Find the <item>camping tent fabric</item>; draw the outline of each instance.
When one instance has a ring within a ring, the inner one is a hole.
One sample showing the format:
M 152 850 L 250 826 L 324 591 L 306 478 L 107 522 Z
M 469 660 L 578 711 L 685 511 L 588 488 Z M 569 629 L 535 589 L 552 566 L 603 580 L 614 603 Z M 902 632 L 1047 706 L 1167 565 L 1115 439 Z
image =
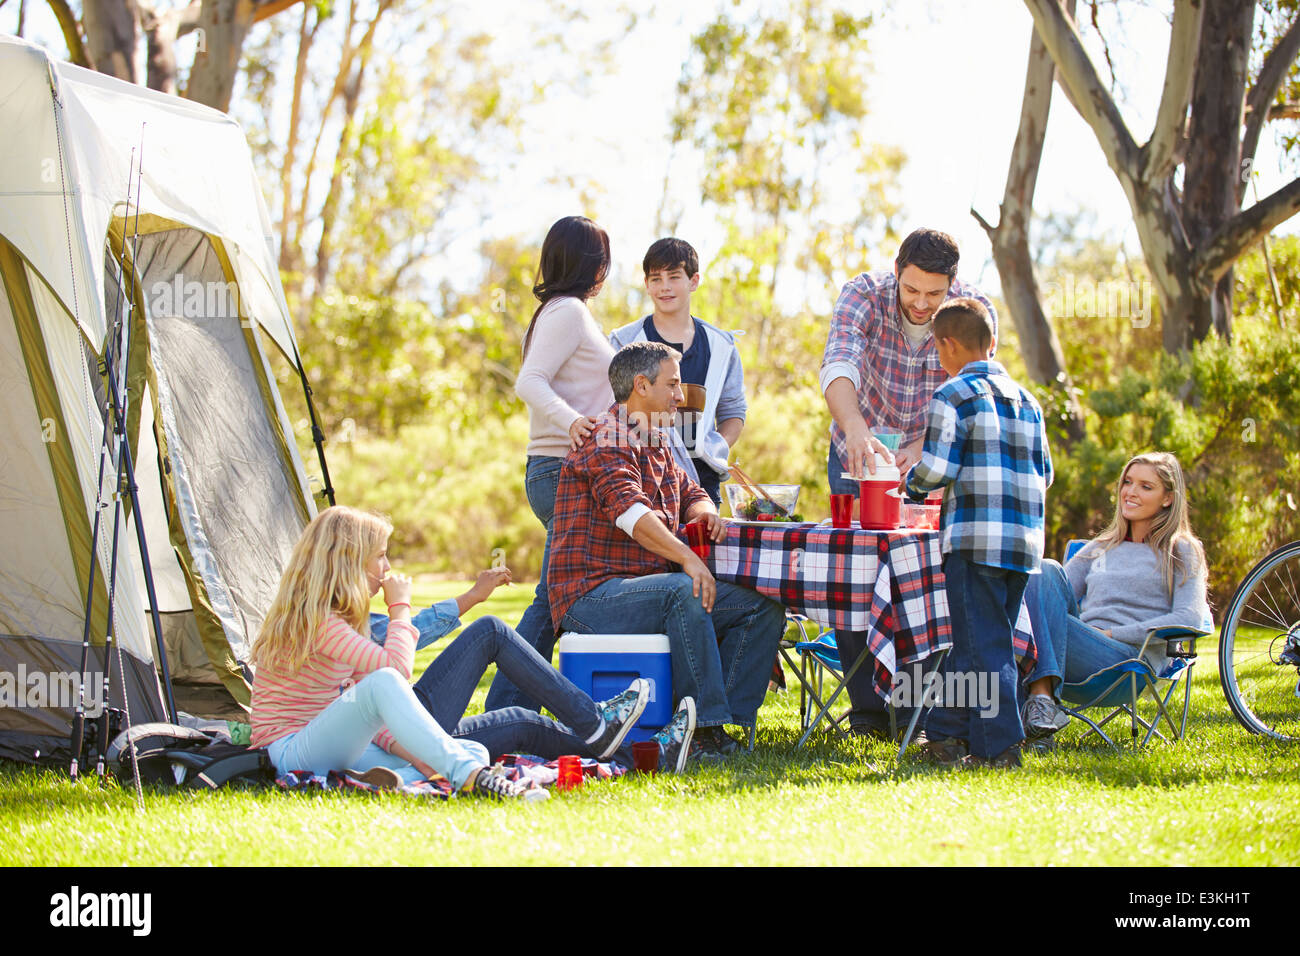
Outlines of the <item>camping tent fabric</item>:
M 270 226 L 245 139 L 237 124 L 221 113 L 55 61 L 32 43 L 0 36 L 0 124 L 15 134 L 0 139 L 0 371 L 6 384 L 0 417 L 8 447 L 0 467 L 0 531 L 9 547 L 0 552 L 0 755 L 16 756 L 65 741 L 72 709 L 65 698 L 44 708 L 6 705 L 19 669 L 77 669 L 80 658 L 94 514 L 102 501 L 91 639 L 102 645 L 107 629 L 105 589 L 112 558 L 112 466 L 96 488 L 104 431 L 100 373 L 114 317 L 121 311 L 130 334 L 129 440 L 136 462 L 151 567 L 161 569 L 158 605 L 174 634 L 200 634 L 209 665 L 237 702 L 247 705 L 247 653 L 294 541 L 315 508 L 261 341 L 264 332 L 296 366 L 296 344 L 279 280 Z M 114 620 L 132 721 L 164 718 L 140 552 L 126 515 L 119 530 Z M 187 291 L 190 285 L 233 292 L 224 304 L 164 302 L 166 288 Z M 112 704 L 124 703 L 115 678 Z

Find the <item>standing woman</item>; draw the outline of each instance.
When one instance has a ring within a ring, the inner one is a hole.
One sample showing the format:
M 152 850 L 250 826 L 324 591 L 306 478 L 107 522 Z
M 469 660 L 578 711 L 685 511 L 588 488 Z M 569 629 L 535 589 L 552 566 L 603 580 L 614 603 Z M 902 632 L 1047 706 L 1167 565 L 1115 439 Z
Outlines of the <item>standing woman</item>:
M 533 601 L 518 623 L 517 632 L 549 662 L 556 641 L 545 584 L 551 541 L 550 532 L 561 465 L 570 449 L 581 447 L 591 432 L 596 416 L 605 412 L 615 402 L 607 373 L 614 351 L 586 304 L 600 291 L 611 263 L 608 233 L 586 217 L 570 216 L 555 222 L 544 241 L 533 291 L 539 303 L 524 337 L 522 366 L 514 387 L 530 411 L 530 439 L 527 447 L 526 492 L 531 509 L 548 530 L 541 572 Z M 535 710 L 540 708 L 499 672 L 484 703 L 486 711 L 520 705 Z
M 1158 671 L 1166 661 L 1164 641 L 1146 642 L 1149 629 L 1165 626 L 1200 627 L 1208 615 L 1206 562 L 1202 545 L 1191 529 L 1183 470 L 1173 454 L 1158 452 L 1132 457 L 1119 478 L 1116 494 L 1116 513 L 1110 525 L 1063 566 L 1053 560 L 1044 560 L 1039 574 L 1031 574 L 1024 599 L 1033 625 L 1038 657 L 1035 671 L 1029 676 L 1023 721 L 1027 737 L 1047 737 L 1068 724 L 1068 717 L 1057 703 L 1060 682 L 1077 683 L 1112 665 L 1137 657 L 1145 645 L 1145 659 Z

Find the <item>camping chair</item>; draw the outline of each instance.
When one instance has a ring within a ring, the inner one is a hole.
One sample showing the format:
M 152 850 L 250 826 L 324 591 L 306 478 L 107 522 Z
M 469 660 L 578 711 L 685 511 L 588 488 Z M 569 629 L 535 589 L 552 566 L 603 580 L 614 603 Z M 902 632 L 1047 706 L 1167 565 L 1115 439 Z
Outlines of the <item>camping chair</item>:
M 843 672 L 833 629 L 821 628 L 814 621 L 801 614 L 787 611 L 787 622 L 797 628 L 799 638 L 792 640 L 784 636 L 779 645 L 780 655 L 800 681 L 800 729 L 803 733 L 799 745 L 805 741 L 815 714 L 824 706 L 825 686 L 828 675 L 834 682 L 833 688 L 837 689 L 843 681 Z M 848 714 L 847 709 L 838 717 L 828 712 L 827 716 L 833 728 L 843 736 L 849 735 L 842 725 Z
M 801 685 L 800 715 L 802 735 L 796 745 L 796 750 L 803 745 L 822 719 L 828 719 L 832 728 L 845 738 L 851 736 L 844 726 L 850 712 L 847 707 L 838 717 L 830 710 L 841 693 L 847 690 L 847 680 L 871 655 L 866 647 L 846 672 L 840 658 L 834 630 L 829 628 L 817 628 L 817 624 L 799 613 L 787 612 L 787 619 L 797 626 L 804 640 L 794 641 L 783 639 L 779 645 L 782 656 L 797 676 Z M 899 754 L 900 761 L 914 734 L 922 711 L 931 709 L 933 703 L 915 708 L 902 739 Z M 891 738 L 898 739 L 897 712 L 892 696 L 888 702 Z M 935 659 L 935 670 L 941 670 L 950 649 L 944 648 Z M 828 677 L 833 682 L 829 698 L 825 694 Z M 807 627 L 810 623 L 817 632 L 809 640 Z M 797 663 L 790 657 L 791 649 L 800 657 Z
M 1105 668 L 1077 683 L 1062 683 L 1060 693 L 1063 709 L 1071 716 L 1087 724 L 1090 728 L 1081 741 L 1095 733 L 1114 749 L 1120 748 L 1102 728 L 1122 713 L 1129 717 L 1131 739 L 1136 742 L 1141 728 L 1145 730 L 1140 746 L 1145 746 L 1154 735 L 1168 742 L 1176 742 L 1185 735 L 1190 703 L 1192 669 L 1196 662 L 1195 640 L 1213 633 L 1213 621 L 1208 616 L 1199 628 L 1170 626 L 1151 629 L 1137 656 Z M 1167 662 L 1158 673 L 1144 658 L 1147 647 L 1156 641 L 1166 641 Z M 1181 681 L 1183 696 L 1180 718 L 1176 725 L 1168 706 Z M 1144 697 L 1154 701 L 1154 712 L 1148 722 L 1139 711 L 1139 703 Z M 1087 542 L 1074 538 L 1067 544 L 1066 557 L 1067 562 Z M 1111 708 L 1101 720 L 1095 721 L 1083 712 L 1098 707 Z M 1159 728 L 1162 717 L 1168 727 L 1171 737 L 1166 738 Z
M 1118 745 L 1101 729 L 1115 717 L 1125 713 L 1130 719 L 1131 737 L 1136 742 L 1141 727 L 1146 731 L 1140 746 L 1145 746 L 1153 735 L 1173 743 L 1184 737 L 1190 704 L 1191 673 L 1196 661 L 1195 643 L 1197 638 L 1207 636 L 1211 630 L 1187 627 L 1163 627 L 1151 629 L 1136 658 L 1120 662 L 1096 673 L 1075 684 L 1063 683 L 1060 692 L 1063 708 L 1067 713 L 1089 725 L 1090 729 L 1081 741 L 1095 733 L 1118 751 Z M 1158 674 L 1143 657 L 1148 644 L 1161 640 L 1166 641 L 1168 661 Z M 1176 725 L 1169 709 L 1169 704 L 1180 682 L 1184 688 L 1180 719 Z M 1147 696 L 1155 703 L 1155 712 L 1149 721 L 1139 713 L 1139 700 Z M 1098 722 L 1082 712 L 1096 707 L 1109 707 L 1111 711 Z M 1159 728 L 1163 717 L 1172 737 L 1166 738 Z

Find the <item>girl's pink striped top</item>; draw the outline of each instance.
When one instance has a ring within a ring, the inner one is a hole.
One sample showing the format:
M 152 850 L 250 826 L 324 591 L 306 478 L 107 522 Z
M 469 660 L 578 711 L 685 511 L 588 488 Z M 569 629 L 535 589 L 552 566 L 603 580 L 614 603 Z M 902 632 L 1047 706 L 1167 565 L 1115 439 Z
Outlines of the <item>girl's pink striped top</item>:
M 382 646 L 357 632 L 337 615 L 331 615 L 323 622 L 315 645 L 303 667 L 293 674 L 275 665 L 258 665 L 252 691 L 251 742 L 254 747 L 263 747 L 285 735 L 302 729 L 350 686 L 368 674 L 383 667 L 392 667 L 409 680 L 412 672 L 417 631 L 409 622 L 391 621 L 387 632 L 386 643 Z M 394 738 L 385 728 L 375 738 L 375 743 L 389 751 Z

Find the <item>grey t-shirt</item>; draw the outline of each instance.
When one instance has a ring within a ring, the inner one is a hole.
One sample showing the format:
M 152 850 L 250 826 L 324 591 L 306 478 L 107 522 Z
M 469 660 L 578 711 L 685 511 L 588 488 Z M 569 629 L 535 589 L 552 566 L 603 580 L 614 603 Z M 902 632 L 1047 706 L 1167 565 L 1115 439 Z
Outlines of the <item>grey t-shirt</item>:
M 1116 640 L 1140 649 L 1150 628 L 1175 625 L 1200 627 L 1206 616 L 1206 569 L 1202 561 L 1191 564 L 1191 549 L 1185 544 L 1178 545 L 1175 551 L 1187 573 L 1175 567 L 1173 596 L 1169 595 L 1154 550 L 1146 543 L 1123 542 L 1106 552 L 1093 541 L 1066 564 L 1065 571 L 1080 607 L 1082 620 L 1093 627 L 1110 631 Z M 1151 648 L 1153 661 L 1164 657 L 1162 644 L 1159 649 Z

